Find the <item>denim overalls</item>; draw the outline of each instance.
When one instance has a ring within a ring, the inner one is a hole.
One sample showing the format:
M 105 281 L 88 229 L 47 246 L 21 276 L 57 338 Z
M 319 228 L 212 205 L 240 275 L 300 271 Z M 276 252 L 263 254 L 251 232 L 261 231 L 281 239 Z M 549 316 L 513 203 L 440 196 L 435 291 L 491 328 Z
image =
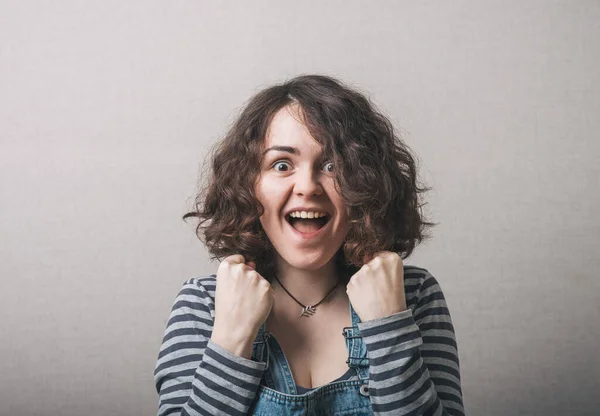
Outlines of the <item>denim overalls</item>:
M 348 366 L 355 371 L 357 379 L 345 380 L 329 383 L 301 395 L 298 395 L 289 365 L 281 347 L 273 336 L 265 330 L 265 322 L 260 328 L 253 346 L 252 359 L 268 363 L 255 399 L 249 411 L 249 415 L 267 416 L 289 415 L 298 416 L 321 416 L 344 415 L 367 416 L 373 415 L 368 391 L 369 365 L 366 348 L 363 339 L 359 335 L 357 324 L 360 319 L 350 304 L 350 312 L 352 320 L 352 327 L 345 327 L 343 331 L 348 352 Z

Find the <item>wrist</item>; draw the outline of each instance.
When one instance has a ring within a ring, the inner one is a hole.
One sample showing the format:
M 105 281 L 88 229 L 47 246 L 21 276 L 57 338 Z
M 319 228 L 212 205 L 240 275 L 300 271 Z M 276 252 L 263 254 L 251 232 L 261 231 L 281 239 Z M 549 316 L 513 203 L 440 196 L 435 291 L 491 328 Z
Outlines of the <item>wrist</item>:
M 213 330 L 211 337 L 212 342 L 220 346 L 233 354 L 247 359 L 251 359 L 253 342 L 256 338 L 245 335 L 236 336 L 230 332 L 226 332 L 217 330 Z
M 407 311 L 409 308 L 405 304 L 398 307 L 384 311 L 380 311 L 376 313 L 372 314 L 365 314 L 365 317 L 360 316 L 362 321 L 365 322 L 370 321 L 387 318 L 398 314 Z

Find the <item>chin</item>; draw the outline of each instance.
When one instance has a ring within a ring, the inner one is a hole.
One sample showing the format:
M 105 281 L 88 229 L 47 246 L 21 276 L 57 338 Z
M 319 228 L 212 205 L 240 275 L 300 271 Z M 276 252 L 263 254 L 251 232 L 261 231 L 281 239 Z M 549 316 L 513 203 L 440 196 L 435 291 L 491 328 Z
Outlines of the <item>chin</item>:
M 309 254 L 303 256 L 297 252 L 283 255 L 279 254 L 280 258 L 291 266 L 296 269 L 313 271 L 317 271 L 325 266 L 334 259 L 335 252 L 330 254 L 326 256 L 322 254 L 313 255 Z

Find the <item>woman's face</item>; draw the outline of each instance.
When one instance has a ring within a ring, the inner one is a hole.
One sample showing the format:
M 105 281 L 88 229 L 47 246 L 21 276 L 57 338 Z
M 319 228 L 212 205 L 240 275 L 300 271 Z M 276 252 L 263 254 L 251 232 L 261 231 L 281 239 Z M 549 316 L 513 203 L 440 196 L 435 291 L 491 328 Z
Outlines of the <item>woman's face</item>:
M 279 258 L 295 268 L 306 270 L 316 270 L 326 265 L 333 257 L 342 244 L 348 232 L 347 212 L 341 197 L 336 191 L 334 185 L 334 165 L 329 161 L 322 158 L 320 144 L 314 140 L 300 118 L 297 106 L 289 106 L 277 111 L 270 125 L 265 142 L 259 176 L 255 185 L 255 191 L 258 199 L 265 209 L 260 219 L 263 228 L 278 254 Z M 291 210 L 295 211 L 299 207 L 304 207 L 306 211 L 315 211 L 328 213 L 328 222 L 318 230 L 324 220 L 292 220 L 300 231 L 296 231 L 286 218 Z

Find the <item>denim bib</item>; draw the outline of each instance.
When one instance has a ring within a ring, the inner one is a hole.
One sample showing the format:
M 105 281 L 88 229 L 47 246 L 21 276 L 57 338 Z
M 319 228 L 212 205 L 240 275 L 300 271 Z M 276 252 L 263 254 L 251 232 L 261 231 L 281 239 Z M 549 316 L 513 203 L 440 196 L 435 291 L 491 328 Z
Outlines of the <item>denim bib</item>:
M 350 304 L 349 308 L 353 326 L 342 329 L 348 353 L 347 363 L 350 369 L 354 370 L 356 375 L 350 380 L 331 382 L 300 395 L 297 391 L 288 362 L 281 347 L 277 341 L 265 328 L 265 322 L 261 326 L 253 346 L 252 359 L 266 363 L 267 365 L 255 399 L 249 411 L 249 415 L 268 416 L 278 415 L 305 416 L 321 416 L 342 415 L 369 416 L 373 415 L 368 389 L 369 369 L 366 347 L 357 327 L 360 319 Z

